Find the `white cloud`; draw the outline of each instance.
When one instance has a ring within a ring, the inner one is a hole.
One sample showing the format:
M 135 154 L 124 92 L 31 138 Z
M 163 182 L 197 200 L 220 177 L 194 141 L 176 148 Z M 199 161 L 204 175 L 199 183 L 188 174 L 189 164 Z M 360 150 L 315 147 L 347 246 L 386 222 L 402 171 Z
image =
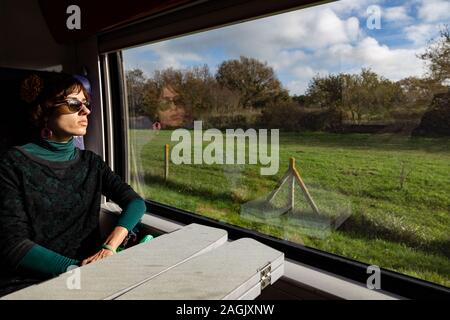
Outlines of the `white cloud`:
M 166 41 L 133 50 L 146 50 L 153 56 L 158 56 L 151 64 L 144 62 L 139 63 L 151 69 L 171 67 L 176 68 L 182 68 L 189 62 L 197 61 L 202 64 L 210 62 L 204 54 L 211 48 L 222 50 L 227 58 L 237 58 L 241 55 L 250 56 L 269 63 L 277 71 L 290 68 L 305 57 L 304 49 L 311 50 L 323 50 L 332 45 L 348 43 L 356 41 L 360 35 L 359 22 L 356 17 L 350 17 L 346 19 L 340 19 L 332 9 L 322 6 L 321 11 L 314 7 L 236 25 Z M 134 59 L 139 60 L 138 56 L 143 56 L 142 51 L 140 55 L 134 55 Z M 210 65 L 212 71 L 217 65 Z M 151 70 L 147 70 L 147 74 L 151 74 Z
M 271 65 L 276 71 L 286 69 L 293 65 L 300 63 L 305 63 L 307 60 L 308 56 L 304 51 L 300 50 L 296 50 L 288 51 L 282 50 L 278 55 L 277 59 L 272 62 L 271 61 Z
M 343 1 L 337 2 L 243 23 L 175 39 L 131 50 L 141 50 L 139 54 L 128 54 L 129 59 L 134 61 L 134 65 L 142 66 L 150 76 L 150 70 L 161 69 L 168 67 L 183 68 L 191 64 L 208 64 L 212 72 L 223 59 L 234 59 L 242 55 L 253 57 L 269 64 L 292 93 L 299 94 L 305 90 L 309 80 L 318 73 L 322 74 L 344 72 L 359 72 L 362 67 L 369 67 L 380 74 L 392 80 L 397 80 L 407 76 L 424 74 L 423 63 L 415 56 L 432 30 L 427 24 L 405 27 L 403 37 L 412 41 L 414 45 L 407 48 L 398 49 L 380 43 L 375 38 L 365 36 L 357 16 L 364 16 L 369 5 L 380 4 L 384 1 Z M 407 21 L 409 17 L 405 6 L 387 8 L 383 11 L 387 19 Z M 146 49 L 155 59 L 147 59 L 143 53 Z
M 369 68 L 381 75 L 392 80 L 399 80 L 405 77 L 412 76 L 421 76 L 425 73 L 423 61 L 418 58 L 416 54 L 424 50 L 424 48 L 400 49 L 391 48 L 386 45 L 381 44 L 375 39 L 371 37 L 366 37 L 355 45 L 347 44 L 338 44 L 331 47 L 326 50 L 314 53 L 304 59 L 304 64 L 299 67 L 293 67 L 291 73 L 298 79 L 304 80 L 305 82 L 317 73 L 323 74 L 330 73 L 359 73 L 362 67 Z
M 425 45 L 430 40 L 438 34 L 439 34 L 440 26 L 433 24 L 419 24 L 417 25 L 413 25 L 405 27 L 404 30 L 407 39 L 411 41 L 416 45 Z
M 326 69 L 317 69 L 307 65 L 299 65 L 292 69 L 292 75 L 295 76 L 295 80 L 291 80 L 286 84 L 286 88 L 289 90 L 290 94 L 301 94 L 305 92 L 310 81 L 314 76 L 318 75 L 323 76 L 329 73 Z
M 289 81 L 286 85 L 291 92 L 297 94 L 304 92 L 310 79 L 317 74 L 324 75 L 330 73 L 359 73 L 362 67 L 370 68 L 375 72 L 391 80 L 396 81 L 409 76 L 422 76 L 425 71 L 423 61 L 417 57 L 417 53 L 424 50 L 424 48 L 403 49 L 395 49 L 379 43 L 375 38 L 367 37 L 354 45 L 348 44 L 337 44 L 323 50 L 302 57 L 301 64 L 293 63 L 290 67 L 290 73 L 294 79 Z
M 412 17 L 408 15 L 406 6 L 398 6 L 396 7 L 391 7 L 383 9 L 382 13 L 382 17 L 388 21 L 401 23 L 408 22 L 412 20 Z
M 337 43 L 346 43 L 352 41 L 357 37 L 359 29 L 359 23 L 358 18 L 352 17 L 347 20 L 341 20 L 333 11 L 328 9 L 321 12 L 316 16 L 310 18 L 308 22 L 312 23 L 313 27 L 310 33 L 303 39 L 309 43 L 311 47 L 315 48 L 325 47 Z M 302 27 L 308 28 L 304 23 Z
M 367 37 L 357 45 L 343 54 L 343 59 L 347 61 L 353 60 L 355 65 L 359 65 L 362 67 L 369 67 L 374 71 L 392 80 L 399 80 L 405 77 L 414 75 L 419 76 L 423 75 L 424 70 L 423 62 L 415 55 L 423 49 L 392 49 L 385 45 L 379 44 L 377 40 L 371 37 Z
M 342 0 L 334 2 L 325 5 L 330 7 L 333 11 L 340 15 L 354 16 L 365 17 L 367 16 L 367 8 L 374 5 L 380 5 L 386 1 L 384 0 Z
M 218 32 L 212 31 L 196 36 L 195 41 L 199 42 L 203 48 L 214 46 L 225 47 L 228 54 L 233 56 L 250 55 L 263 59 L 271 58 L 282 50 L 288 48 L 299 48 L 320 49 L 338 43 L 344 43 L 355 40 L 359 35 L 359 20 L 353 16 L 346 19 L 339 18 L 333 10 L 323 7 L 321 11 L 313 7 L 253 21 L 234 25 L 222 29 Z M 228 42 L 225 46 L 224 39 Z
M 159 55 L 160 59 L 159 60 L 159 65 L 161 69 L 166 69 L 164 68 L 172 67 L 176 69 L 183 68 L 184 64 L 183 62 L 193 61 L 198 62 L 202 62 L 202 56 L 196 53 L 187 51 L 173 51 L 170 46 L 168 42 L 160 43 L 152 47 L 154 53 Z
M 175 69 L 182 69 L 186 67 L 186 63 L 193 62 L 200 64 L 206 63 L 201 54 L 191 51 L 187 51 L 173 50 L 171 47 L 170 42 L 160 42 L 152 45 L 140 47 L 124 51 L 125 63 L 127 69 L 137 68 L 142 69 L 147 76 L 151 77 L 154 71 L 165 69 L 171 67 Z M 158 57 L 155 59 L 147 58 L 155 56 Z
M 287 90 L 288 90 L 290 95 L 298 95 L 303 94 L 305 93 L 308 86 L 308 82 L 310 78 L 309 79 L 305 79 L 289 81 L 285 86 Z
M 450 1 L 446 0 L 422 0 L 420 5 L 418 9 L 418 17 L 428 22 L 434 22 L 446 20 L 450 20 Z

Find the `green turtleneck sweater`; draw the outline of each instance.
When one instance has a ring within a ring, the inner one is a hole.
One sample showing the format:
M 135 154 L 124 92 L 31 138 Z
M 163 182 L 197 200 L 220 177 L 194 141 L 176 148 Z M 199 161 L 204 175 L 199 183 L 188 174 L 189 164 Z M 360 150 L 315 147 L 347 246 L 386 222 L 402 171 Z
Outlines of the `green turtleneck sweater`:
M 19 266 L 36 273 L 47 276 L 55 276 L 65 272 L 69 266 L 74 265 L 78 266 L 80 261 L 66 257 L 36 244 L 28 252 L 19 263 Z M 74 144 L 74 138 L 66 142 L 56 142 L 45 139 L 41 139 L 34 142 L 23 145 L 22 148 L 36 156 L 51 161 L 64 161 L 73 160 L 76 156 L 76 150 Z M 145 202 L 140 199 L 135 199 L 130 201 L 118 220 L 118 226 L 124 227 L 129 231 L 133 229 L 140 220 L 146 209 Z

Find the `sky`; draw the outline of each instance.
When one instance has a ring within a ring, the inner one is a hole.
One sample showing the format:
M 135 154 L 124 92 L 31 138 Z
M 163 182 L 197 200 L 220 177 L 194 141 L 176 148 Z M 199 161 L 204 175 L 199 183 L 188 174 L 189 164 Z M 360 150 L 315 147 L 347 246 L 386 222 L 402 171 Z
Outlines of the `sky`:
M 424 61 L 416 57 L 428 47 L 430 39 L 436 39 L 444 25 L 450 25 L 450 0 L 342 0 L 322 5 L 275 15 L 168 40 L 129 49 L 123 51 L 126 70 L 137 68 L 143 70 L 147 77 L 151 77 L 154 71 L 171 67 L 175 69 L 184 69 L 207 64 L 214 75 L 223 60 L 238 59 L 242 55 L 260 60 L 273 68 L 278 78 L 291 94 L 304 94 L 310 80 L 316 75 L 323 75 L 341 73 L 358 73 L 363 68 L 370 68 L 376 73 L 394 81 L 410 76 L 423 76 L 426 71 Z

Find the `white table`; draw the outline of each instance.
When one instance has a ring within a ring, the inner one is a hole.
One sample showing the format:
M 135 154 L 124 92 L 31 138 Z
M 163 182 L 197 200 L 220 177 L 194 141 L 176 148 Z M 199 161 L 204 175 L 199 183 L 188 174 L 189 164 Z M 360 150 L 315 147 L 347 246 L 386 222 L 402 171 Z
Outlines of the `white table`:
M 284 254 L 249 238 L 245 238 L 227 243 L 227 231 L 197 224 L 191 224 L 171 233 L 162 235 L 148 242 L 140 244 L 97 262 L 78 268 L 42 283 L 25 288 L 3 297 L 1 299 L 43 299 L 47 300 L 62 299 L 66 300 L 105 299 L 253 299 L 259 295 L 262 287 L 274 282 L 284 273 Z

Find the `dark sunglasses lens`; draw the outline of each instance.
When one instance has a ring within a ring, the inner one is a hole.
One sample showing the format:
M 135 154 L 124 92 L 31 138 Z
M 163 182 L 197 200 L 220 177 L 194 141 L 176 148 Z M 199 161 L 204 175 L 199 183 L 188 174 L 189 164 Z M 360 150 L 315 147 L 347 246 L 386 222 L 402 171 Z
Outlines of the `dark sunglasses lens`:
M 78 100 L 67 100 L 67 104 L 71 112 L 79 112 L 82 108 L 83 103 Z M 84 104 L 90 111 L 90 104 L 89 102 L 85 102 Z

